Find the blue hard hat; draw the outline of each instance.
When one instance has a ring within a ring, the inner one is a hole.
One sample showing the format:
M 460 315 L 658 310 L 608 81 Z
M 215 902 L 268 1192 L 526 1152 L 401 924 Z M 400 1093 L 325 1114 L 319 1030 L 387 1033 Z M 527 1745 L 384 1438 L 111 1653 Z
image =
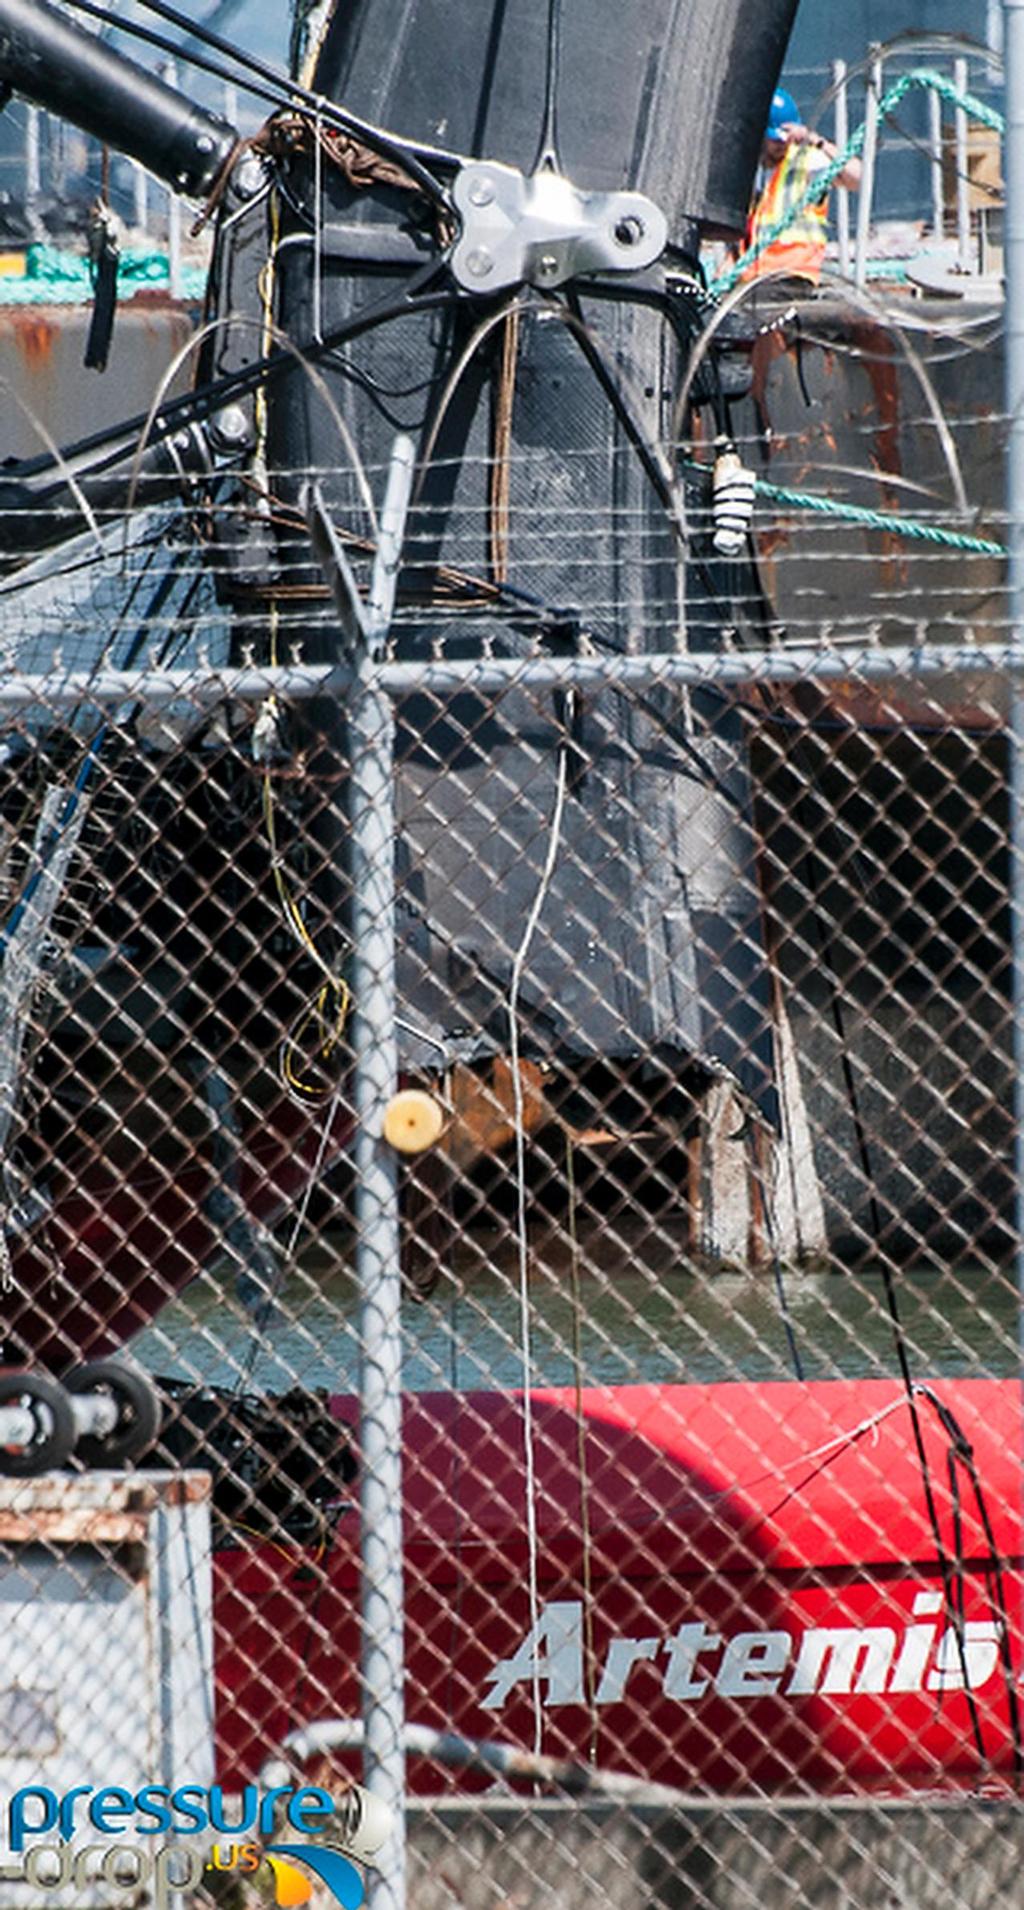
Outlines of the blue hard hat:
M 780 87 L 775 92 L 771 101 L 765 135 L 769 139 L 777 139 L 781 137 L 782 129 L 786 124 L 800 124 L 800 113 L 795 101 L 788 91 Z

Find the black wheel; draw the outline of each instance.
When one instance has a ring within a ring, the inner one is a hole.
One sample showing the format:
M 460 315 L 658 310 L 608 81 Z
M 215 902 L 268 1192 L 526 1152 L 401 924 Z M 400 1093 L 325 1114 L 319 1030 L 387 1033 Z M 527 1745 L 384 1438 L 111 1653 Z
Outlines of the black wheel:
M 138 1457 L 154 1443 L 160 1430 L 162 1415 L 159 1399 L 148 1378 L 138 1370 L 117 1359 L 93 1361 L 72 1369 L 63 1376 L 63 1385 L 69 1394 L 78 1396 L 106 1394 L 117 1406 L 117 1421 L 111 1432 L 104 1434 L 85 1433 L 76 1441 L 75 1458 L 81 1465 L 113 1470 Z
M 34 1428 L 31 1438 L 24 1444 L 0 1444 L 0 1475 L 25 1478 L 34 1477 L 63 1466 L 72 1452 L 75 1442 L 75 1420 L 70 1400 L 64 1387 L 44 1373 L 16 1372 L 0 1375 L 0 1407 L 21 1406 L 31 1412 Z

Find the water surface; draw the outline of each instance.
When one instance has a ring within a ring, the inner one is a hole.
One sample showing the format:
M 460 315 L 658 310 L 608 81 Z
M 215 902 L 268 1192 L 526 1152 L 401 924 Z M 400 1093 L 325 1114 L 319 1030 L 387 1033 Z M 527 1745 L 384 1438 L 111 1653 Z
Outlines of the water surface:
M 792 1378 L 795 1366 L 773 1273 L 711 1272 L 695 1267 L 661 1235 L 655 1244 L 598 1231 L 581 1240 L 577 1252 L 551 1232 L 531 1235 L 529 1335 L 534 1385 L 682 1382 Z M 153 1372 L 275 1391 L 297 1383 L 349 1392 L 358 1386 L 358 1294 L 351 1268 L 340 1248 L 319 1242 L 288 1275 L 278 1297 L 278 1317 L 268 1333 L 260 1335 L 234 1292 L 231 1274 L 198 1279 L 134 1344 L 135 1355 Z M 404 1383 L 410 1389 L 514 1388 L 522 1384 L 524 1365 L 515 1242 L 496 1234 L 465 1241 L 430 1301 L 403 1305 Z M 966 1263 L 943 1271 L 904 1269 L 893 1277 L 912 1368 L 917 1376 L 1009 1376 L 1018 1370 L 1018 1295 L 1009 1272 Z M 783 1293 L 803 1374 L 806 1378 L 885 1377 L 897 1374 L 894 1334 L 881 1272 L 872 1270 L 786 1273 Z

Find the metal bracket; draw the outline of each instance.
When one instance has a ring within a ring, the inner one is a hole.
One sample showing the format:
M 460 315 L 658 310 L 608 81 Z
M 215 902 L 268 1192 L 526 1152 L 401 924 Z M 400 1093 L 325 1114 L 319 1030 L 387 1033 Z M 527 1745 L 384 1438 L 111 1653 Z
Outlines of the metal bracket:
M 463 167 L 455 179 L 451 195 L 462 220 L 462 232 L 450 259 L 455 281 L 467 291 L 486 295 L 524 282 L 550 289 L 581 275 L 604 272 L 633 273 L 648 268 L 661 256 L 668 239 L 667 219 L 655 203 L 638 192 L 583 192 L 562 175 L 544 168 L 530 176 L 503 164 L 485 161 Z

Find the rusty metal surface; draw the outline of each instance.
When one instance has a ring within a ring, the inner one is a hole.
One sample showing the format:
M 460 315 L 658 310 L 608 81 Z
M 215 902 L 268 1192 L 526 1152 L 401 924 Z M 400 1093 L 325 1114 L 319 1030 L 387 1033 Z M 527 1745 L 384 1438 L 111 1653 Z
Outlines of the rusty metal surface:
M 209 1475 L 193 1473 L 141 1480 L 104 1474 L 97 1477 L 53 1474 L 29 1482 L 0 1478 L 0 1545 L 12 1547 L 22 1544 L 111 1546 L 143 1544 L 153 1512 L 159 1508 L 202 1504 L 210 1495 Z
M 186 346 L 194 328 L 192 310 L 159 294 L 145 294 L 122 305 L 117 314 L 108 368 L 102 373 L 82 368 L 92 309 L 86 304 L 11 308 L 0 305 L 0 440 L 5 458 L 30 458 L 49 448 L 39 426 L 53 443 L 72 444 L 121 418 L 146 411 L 176 354 Z M 171 394 L 187 389 L 190 375 L 188 361 L 168 387 Z
M 923 525 L 923 536 L 870 528 L 771 503 L 757 531 L 762 572 L 775 613 L 793 638 L 824 631 L 837 640 L 959 642 L 967 633 L 981 642 L 1001 628 L 1003 565 L 997 557 L 939 549 L 925 540 L 935 523 L 1000 542 L 1002 534 L 1002 351 L 1000 311 L 970 307 L 967 319 L 954 301 L 875 300 L 877 315 L 825 294 L 794 302 L 792 317 L 753 348 L 753 393 L 733 410 L 749 463 L 769 482 Z M 993 681 L 965 705 L 952 685 L 935 695 L 953 720 L 974 721 L 975 704 L 997 708 L 1001 687 Z M 914 715 L 914 699 L 893 685 L 894 710 Z

